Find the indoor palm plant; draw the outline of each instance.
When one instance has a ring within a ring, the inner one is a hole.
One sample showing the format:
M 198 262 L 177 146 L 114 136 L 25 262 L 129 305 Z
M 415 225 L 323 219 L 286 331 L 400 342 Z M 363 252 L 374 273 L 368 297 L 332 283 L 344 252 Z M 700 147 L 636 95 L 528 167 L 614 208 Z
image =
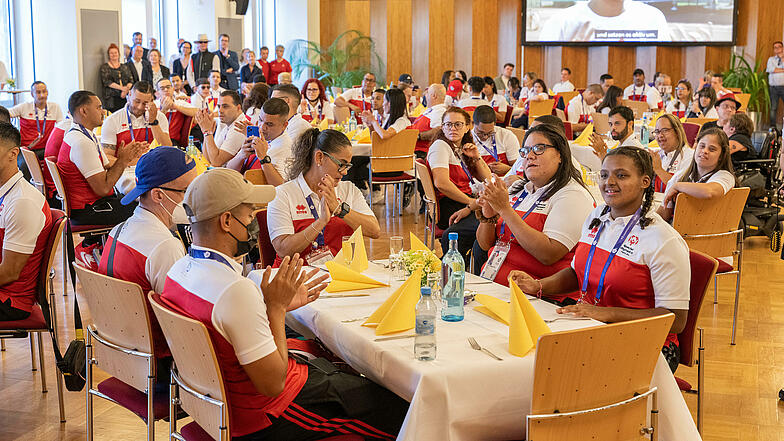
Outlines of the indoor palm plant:
M 327 88 L 349 88 L 361 83 L 363 75 L 367 72 L 376 73 L 378 84 L 385 84 L 384 74 L 386 70 L 383 60 L 376 51 L 373 39 L 356 30 L 349 30 L 342 33 L 328 46 L 324 46 L 316 42 L 300 39 L 288 43 L 289 52 L 288 56 L 295 76 L 298 76 L 307 71 L 312 71 L 312 77 L 320 79 Z
M 730 60 L 730 67 L 728 71 L 724 72 L 724 87 L 740 88 L 743 93 L 749 94 L 748 111 L 749 115 L 754 122 L 755 126 L 759 126 L 767 115 L 770 107 L 770 100 L 767 76 L 764 66 L 757 59 L 754 63 L 753 69 L 751 63 L 746 59 L 745 54 L 739 55 L 732 52 Z

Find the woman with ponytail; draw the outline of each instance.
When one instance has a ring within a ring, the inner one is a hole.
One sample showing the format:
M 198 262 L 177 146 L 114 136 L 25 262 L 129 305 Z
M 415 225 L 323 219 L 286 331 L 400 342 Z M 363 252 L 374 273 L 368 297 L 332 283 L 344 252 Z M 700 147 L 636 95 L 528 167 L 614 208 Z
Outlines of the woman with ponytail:
M 290 169 L 289 182 L 277 187 L 276 198 L 268 205 L 267 218 L 269 236 L 277 255 L 276 263 L 284 257 L 299 253 L 311 266 L 329 260 L 341 249 L 343 236 L 348 236 L 361 226 L 364 235 L 373 238 L 378 238 L 380 234 L 379 223 L 359 189 L 351 182 L 341 180 L 351 166 L 352 151 L 350 141 L 343 133 L 333 130 L 320 131 L 312 127 L 304 132 L 295 144 L 292 152 L 294 161 Z
M 676 370 L 680 357 L 677 335 L 685 326 L 689 304 L 690 265 L 688 247 L 680 235 L 656 213 L 651 211 L 654 192 L 654 173 L 650 155 L 644 149 L 623 146 L 609 151 L 603 161 L 598 184 L 606 204 L 595 209 L 585 222 L 571 266 L 549 277 L 538 280 L 523 272 L 513 271 L 510 276 L 526 294 L 542 297 L 552 297 L 579 290 L 580 300 L 578 304 L 559 308 L 556 312 L 588 317 L 608 323 L 632 320 L 674 312 L 675 319 L 663 347 L 662 352 L 672 371 Z

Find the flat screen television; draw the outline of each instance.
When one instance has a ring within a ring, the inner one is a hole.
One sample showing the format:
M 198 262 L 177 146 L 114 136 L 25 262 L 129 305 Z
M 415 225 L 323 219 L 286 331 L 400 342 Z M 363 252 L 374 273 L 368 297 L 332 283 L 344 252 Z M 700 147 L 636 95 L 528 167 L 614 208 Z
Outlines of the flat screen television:
M 522 41 L 527 45 L 726 45 L 734 44 L 738 0 L 523 0 L 524 23 Z

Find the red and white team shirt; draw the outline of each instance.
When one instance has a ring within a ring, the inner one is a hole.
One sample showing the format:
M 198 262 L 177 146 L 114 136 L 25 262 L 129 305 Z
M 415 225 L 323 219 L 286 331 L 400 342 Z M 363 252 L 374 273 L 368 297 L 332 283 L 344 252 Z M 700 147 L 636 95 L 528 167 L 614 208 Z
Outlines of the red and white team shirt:
M 45 148 L 44 157 L 54 157 L 56 162 L 63 140 L 65 134 L 71 127 L 72 120 L 70 118 L 66 118 L 55 125 L 47 141 Z M 45 164 L 42 164 L 42 170 L 47 194 L 47 198 L 53 197 L 56 191 L 56 188 L 48 168 Z
M 590 123 L 591 114 L 596 111 L 595 110 L 597 103 L 590 105 L 586 103 L 582 94 L 578 94 L 569 101 L 567 105 L 567 111 L 568 121 L 574 124 L 579 123 Z
M 30 312 L 37 301 L 36 285 L 47 239 L 52 224 L 51 211 L 43 195 L 23 178 L 22 172 L 18 172 L 0 187 L 0 196 L 2 200 L 0 207 L 0 241 L 3 249 L 29 256 L 16 281 L 0 286 L 0 302 L 10 301 L 12 307 Z
M 448 169 L 450 179 L 458 188 L 462 192 L 467 195 L 472 195 L 472 191 L 471 187 L 472 179 L 466 172 L 461 161 L 455 154 L 449 144 L 445 141 L 441 139 L 437 139 L 431 145 L 428 151 L 427 158 L 428 167 L 431 169 L 443 168 Z M 437 195 L 440 199 L 443 196 L 437 189 Z
M 294 144 L 299 138 L 304 132 L 312 127 L 310 123 L 304 119 L 301 114 L 295 114 L 289 118 L 287 127 L 285 131 L 289 136 Z
M 680 101 L 676 99 L 668 102 L 665 109 L 667 113 L 671 113 L 679 118 L 684 118 L 690 110 L 692 106 L 692 103 L 685 104 Z
M 506 111 L 508 106 L 508 102 L 504 96 L 499 94 L 494 94 L 489 102 L 491 107 L 497 112 L 501 113 Z
M 320 206 L 320 200 L 317 194 L 312 190 L 304 179 L 304 175 L 300 174 L 296 179 L 287 182 L 276 188 L 276 198 L 269 203 L 267 210 L 267 222 L 270 241 L 280 236 L 295 234 L 305 229 L 316 220 L 311 211 L 307 197 L 309 196 L 317 211 Z M 354 184 L 348 181 L 339 181 L 335 191 L 338 201 L 348 203 L 352 210 L 364 215 L 374 215 L 361 192 Z M 354 230 L 340 218 L 333 216 L 323 231 L 325 243 L 334 256 L 342 248 L 342 236 L 350 236 Z M 302 257 L 307 258 L 313 247 L 309 246 L 304 250 L 299 251 Z M 277 256 L 276 263 L 281 258 Z
M 457 102 L 456 106 L 461 108 L 466 111 L 474 111 L 478 107 L 484 105 L 490 106 L 490 102 L 486 100 L 480 96 L 469 96 L 469 97 L 462 99 Z
M 313 121 L 314 113 L 319 121 L 326 119 L 326 120 L 335 121 L 334 114 L 333 104 L 327 101 L 323 101 L 319 100 L 314 106 L 309 100 L 302 98 L 306 103 L 307 109 L 304 113 L 302 110 L 302 106 L 298 107 L 298 112 L 304 120 L 309 122 Z
M 646 216 L 652 219 L 651 223 L 642 230 L 637 222 L 613 259 L 607 271 L 598 305 L 602 306 L 638 309 L 664 308 L 672 310 L 688 310 L 690 297 L 690 266 L 688 246 L 678 232 L 652 210 Z M 571 265 L 578 277 L 578 286 L 582 286 L 589 251 L 599 228 L 589 228 L 593 219 L 598 217 L 605 226 L 597 244 L 590 270 L 586 301 L 596 303 L 596 291 L 605 262 L 632 215 L 613 219 L 609 212 L 601 215 L 605 204 L 593 210 L 584 223 L 581 236 Z M 677 335 L 670 333 L 667 338 L 665 346 L 671 342 L 677 343 Z
M 583 220 L 589 215 L 595 206 L 594 200 L 588 191 L 576 181 L 572 180 L 545 201 L 539 201 L 540 197 L 551 188 L 552 183 L 535 190 L 532 182 L 527 182 L 519 192 L 510 195 L 510 202 L 518 215 L 522 218 L 535 203 L 537 205 L 523 221 L 532 228 L 559 242 L 570 251 L 560 260 L 551 265 L 545 265 L 528 253 L 512 235 L 511 230 L 507 224 L 502 231 L 503 219 L 499 219 L 496 225 L 496 236 L 499 240 L 510 243 L 510 250 L 495 279 L 496 283 L 508 286 L 508 276 L 511 270 L 522 270 L 538 279 L 550 276 L 569 266 L 572 260 L 574 248 L 581 236 Z M 579 298 L 579 293 L 577 292 L 558 298 L 559 301 L 566 297 Z M 493 253 L 492 247 L 487 253 Z
M 483 160 L 488 164 L 498 162 L 509 165 L 515 164 L 519 157 L 520 144 L 516 136 L 509 130 L 498 126 L 494 126 L 494 135 L 483 142 L 476 135 L 474 131 L 472 131 L 473 140 L 478 149 Z
M 401 131 L 406 129 L 412 125 L 411 120 L 405 115 L 400 117 L 391 124 L 389 126 L 387 129 L 394 129 L 396 133 L 400 133 Z M 382 126 L 382 127 L 387 124 L 389 116 L 387 115 Z
M 660 94 L 657 89 L 646 84 L 640 87 L 637 87 L 633 84 L 624 89 L 623 98 L 633 101 L 647 102 L 651 109 L 659 108 L 660 110 L 663 106 L 663 102 Z
M 176 262 L 169 271 L 161 298 L 166 304 L 179 312 L 204 324 L 207 328 L 214 347 L 228 397 L 230 422 L 233 436 L 242 436 L 262 430 L 271 424 L 270 417 L 278 418 L 292 402 L 307 381 L 308 371 L 306 365 L 300 365 L 289 357 L 284 391 L 275 397 L 268 397 L 259 393 L 242 367 L 270 355 L 277 350 L 270 326 L 264 299 L 260 286 L 242 275 L 242 266 L 229 257 L 217 251 L 192 245 L 193 252 L 218 259 L 198 258 L 187 255 Z
M 251 121 L 246 115 L 241 113 L 231 124 L 225 124 L 218 119 L 217 120 L 217 128 L 214 137 L 215 145 L 221 150 L 228 152 L 233 156 L 237 154 L 241 148 L 246 138 L 245 133 L 241 133 L 234 129 L 234 124 L 241 120 Z
M 725 194 L 736 185 L 736 180 L 733 174 L 726 170 L 719 170 L 714 173 L 710 174 L 708 178 L 699 182 L 706 183 L 718 183 L 723 189 Z M 675 183 L 680 182 L 687 170 L 690 160 L 684 167 L 674 173 L 673 177 L 668 181 L 665 192 L 675 185 Z M 691 182 L 688 179 L 687 182 Z
M 207 109 L 211 112 L 215 112 L 218 108 L 218 100 L 210 95 L 206 97 L 201 96 L 200 94 L 196 93 L 190 97 L 190 102 L 192 106 L 198 109 Z
M 344 91 L 340 96 L 347 102 L 355 106 L 359 107 L 361 111 L 368 110 L 372 111 L 372 92 L 368 95 L 364 95 L 361 87 L 358 86 Z
M 167 274 L 173 264 L 185 255 L 185 250 L 181 241 L 153 214 L 138 205 L 132 216 L 126 220 L 118 238 L 119 225 L 114 227 L 105 244 L 98 271 L 102 274 L 107 274 L 110 249 L 115 247 L 112 269 L 113 277 L 140 285 L 144 294 L 151 290 L 157 293 L 163 292 Z M 155 349 L 155 356 L 159 358 L 171 355 L 164 336 L 149 302 L 145 301 L 151 318 L 152 333 Z
M 105 119 L 101 128 L 101 143 L 105 145 L 114 146 L 116 150 L 122 144 L 128 144 L 134 141 L 138 141 L 152 143 L 155 141 L 152 128 L 147 121 L 145 113 L 137 117 L 131 113 L 128 105 L 127 105 L 113 113 Z M 169 124 L 166 115 L 158 109 L 156 118 L 161 130 L 168 135 L 169 131 Z
M 56 124 L 64 119 L 64 116 L 59 105 L 53 102 L 47 102 L 45 109 L 38 109 L 33 102 L 27 102 L 14 106 L 8 110 L 12 118 L 16 117 L 19 118 L 19 126 L 21 137 L 21 145 L 27 147 L 40 136 L 42 137 L 32 149 L 39 150 L 45 148 L 48 139 Z
M 668 153 L 661 149 L 656 151 L 660 158 L 662 166 L 666 172 L 672 175 L 685 169 L 691 164 L 694 154 L 694 150 L 686 146 L 683 146 L 680 153 L 675 150 Z M 666 186 L 657 175 L 655 178 L 655 185 L 654 187 L 656 192 L 665 192 Z
M 287 180 L 290 168 L 293 162 L 293 157 L 292 148 L 293 144 L 287 133 L 284 132 L 273 140 L 268 142 L 269 147 L 267 153 L 271 160 L 271 164 L 282 177 Z M 257 156 L 253 152 L 244 162 L 242 168 L 242 173 L 251 169 L 261 169 L 261 164 Z
M 168 131 L 170 138 L 175 144 L 183 146 L 187 145 L 188 139 L 181 139 L 183 136 L 183 132 L 186 122 L 189 124 L 188 119 L 189 117 L 183 113 L 173 108 L 172 109 L 164 112 L 166 118 L 168 123 Z M 156 100 L 155 103 L 159 110 L 161 109 L 160 100 Z M 182 106 L 192 107 L 190 103 L 178 103 Z
M 82 209 L 87 205 L 91 204 L 102 197 L 97 195 L 87 181 L 89 177 L 105 171 L 109 161 L 95 135 L 88 131 L 85 134 L 75 122 L 65 136 L 58 157 L 57 164 L 66 191 L 70 210 Z M 115 194 L 112 189 L 108 195 Z
M 441 126 L 443 115 L 447 108 L 446 104 L 438 104 L 427 108 L 411 125 L 411 128 L 424 132 L 437 127 Z M 417 140 L 415 150 L 416 151 L 427 153 L 430 145 L 430 141 L 422 140 Z

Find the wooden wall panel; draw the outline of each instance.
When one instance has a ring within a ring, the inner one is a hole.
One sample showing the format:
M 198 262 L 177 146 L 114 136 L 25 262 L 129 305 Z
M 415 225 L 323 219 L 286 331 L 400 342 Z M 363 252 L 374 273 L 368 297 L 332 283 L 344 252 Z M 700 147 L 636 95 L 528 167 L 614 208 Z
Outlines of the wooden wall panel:
M 533 72 L 541 76 L 544 72 L 544 46 L 529 46 L 523 48 L 523 68 L 520 75 L 522 84 L 522 76 L 529 72 Z
M 705 70 L 720 71 L 726 70 L 729 66 L 729 60 L 731 52 L 731 47 L 719 46 L 707 46 L 705 49 Z
M 429 75 L 429 37 L 430 33 L 429 22 L 429 12 L 431 0 L 417 0 L 412 3 L 412 33 L 411 58 L 412 68 L 411 75 L 413 76 L 415 83 L 421 86 L 433 83 Z
M 773 55 L 772 46 L 773 42 L 782 40 L 782 35 L 784 31 L 784 2 L 780 1 L 769 4 L 765 1 L 765 7 L 761 4 L 759 10 L 759 15 L 756 21 L 757 27 L 756 50 L 751 50 L 747 51 L 750 55 L 754 55 L 760 62 L 763 66 L 768 58 Z M 774 3 L 779 6 L 773 7 Z
M 472 21 L 473 49 L 471 52 L 471 69 L 472 75 L 496 77 L 499 73 L 498 66 L 498 42 L 499 38 L 498 19 L 498 4 L 496 0 L 491 0 L 487 1 L 473 1 L 472 8 Z
M 685 70 L 684 65 L 684 53 L 685 49 L 680 47 L 666 47 L 662 46 L 656 48 L 656 71 L 662 72 L 671 76 L 674 87 L 678 80 L 682 78 Z
M 454 46 L 450 46 L 449 42 L 454 42 L 456 39 L 455 32 L 456 24 L 455 0 L 429 0 L 430 4 L 429 13 L 429 31 L 430 35 L 428 43 L 429 47 L 428 60 L 428 77 L 430 83 L 439 82 L 444 71 L 447 70 L 454 70 L 456 65 Z
M 608 67 L 607 71 L 614 79 L 615 85 L 623 88 L 632 83 L 632 73 L 636 66 L 636 51 L 635 47 L 616 46 L 610 46 L 608 50 Z
M 578 88 L 585 88 L 589 83 L 587 76 L 588 68 L 588 47 L 580 47 L 564 46 L 562 47 L 561 60 L 561 67 L 568 67 L 572 72 L 572 83 Z
M 454 65 L 450 69 L 457 70 L 464 70 L 468 76 L 472 76 L 473 30 L 472 25 L 473 19 L 472 15 L 474 2 L 471 0 L 454 0 L 454 29 L 453 33 L 454 41 L 454 45 L 452 49 L 454 53 Z
M 497 70 L 501 72 L 504 64 L 510 62 L 515 64 L 516 75 L 519 77 L 522 68 L 520 64 L 521 58 L 521 39 L 522 11 L 522 2 L 518 0 L 498 0 L 498 49 Z
M 369 9 L 369 34 L 376 44 L 376 51 L 387 67 L 389 64 L 389 60 L 387 52 L 387 43 L 388 39 L 387 30 L 387 1 L 378 1 L 373 3 L 373 7 Z M 387 78 L 388 66 L 385 72 L 376 72 L 378 79 L 379 85 L 388 84 L 389 80 Z
M 387 84 L 391 81 L 396 81 L 402 73 L 407 73 L 411 74 L 412 68 L 412 0 L 397 0 L 387 2 L 387 37 L 386 41 L 387 63 Z

